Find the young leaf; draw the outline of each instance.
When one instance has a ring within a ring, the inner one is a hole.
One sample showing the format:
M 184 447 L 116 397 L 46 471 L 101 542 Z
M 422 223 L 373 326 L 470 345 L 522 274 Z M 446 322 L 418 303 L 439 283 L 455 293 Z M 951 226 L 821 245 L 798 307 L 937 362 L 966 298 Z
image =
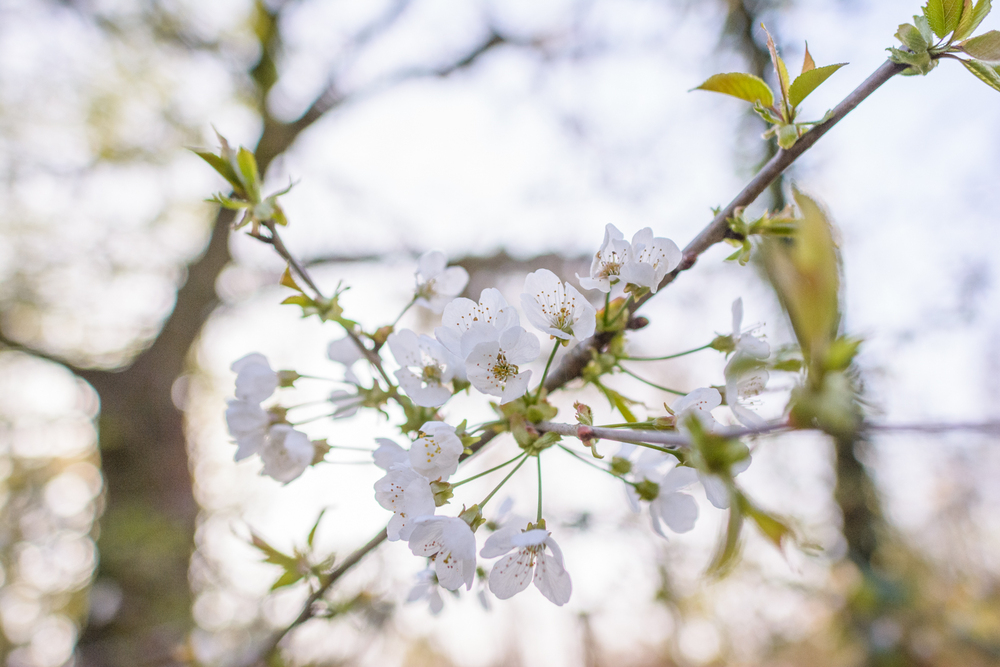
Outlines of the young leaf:
M 1000 92 L 1000 73 L 997 68 L 975 60 L 968 61 L 962 60 L 963 65 L 971 72 L 985 83 L 996 90 Z
M 971 35 L 991 10 L 991 0 L 978 0 L 973 8 L 972 6 L 972 0 L 965 0 L 965 5 L 959 25 L 955 32 L 954 37 L 955 40 L 962 40 Z
M 725 534 L 718 543 L 711 562 L 706 571 L 707 576 L 720 578 L 726 575 L 736 563 L 741 550 L 741 534 L 744 518 L 738 503 L 734 503 L 730 508 Z
M 977 60 L 989 62 L 1000 62 L 1000 31 L 993 30 L 972 38 L 959 45 L 962 50 Z
M 270 545 L 256 534 L 251 533 L 251 542 L 254 547 L 261 551 L 266 555 L 265 562 L 279 565 L 287 570 L 292 569 L 297 567 L 298 563 L 296 559 L 281 552 Z
M 273 591 L 282 587 L 291 585 L 302 579 L 304 575 L 300 572 L 294 569 L 287 569 L 274 583 L 269 590 Z
M 704 90 L 726 94 L 754 103 L 758 103 L 765 107 L 773 106 L 774 100 L 773 93 L 764 81 L 754 75 L 743 73 L 724 73 L 714 75 L 693 90 Z
M 815 68 L 815 63 L 809 51 L 808 47 L 808 43 L 806 41 L 805 48 L 805 53 L 804 60 L 801 73 L 803 74 Z
M 925 16 L 921 15 L 917 16 L 914 16 L 914 24 L 919 31 L 925 43 L 930 44 L 934 41 L 934 36 L 929 24 Z M 968 2 L 972 0 L 964 0 Z
M 908 23 L 900 24 L 896 36 L 898 40 L 915 53 L 922 53 L 927 51 L 928 45 L 918 28 Z
M 946 35 L 956 30 L 959 24 L 963 10 L 963 0 L 943 0 L 945 24 L 945 33 Z
M 191 149 L 192 151 L 204 160 L 224 178 L 228 181 L 238 195 L 243 192 L 243 188 L 235 171 L 230 163 L 223 158 L 210 152 Z
M 762 23 L 762 27 L 767 35 L 767 44 L 776 73 L 778 78 L 784 104 L 785 118 L 787 122 L 791 122 L 789 103 L 789 76 L 784 62 L 778 54 L 773 39 Z
M 797 106 L 814 90 L 835 72 L 847 63 L 841 63 L 812 69 L 804 72 L 791 84 L 789 100 L 793 107 Z
M 240 179 L 249 198 L 255 203 L 260 201 L 260 178 L 255 157 L 253 153 L 246 148 L 241 146 L 238 151 L 237 156 L 237 162 L 240 172 Z
M 326 512 L 326 507 L 325 509 L 321 510 L 308 535 L 307 540 L 307 544 L 310 549 L 313 547 L 314 539 L 319 525 L 321 520 Z
M 944 4 L 945 0 L 928 0 L 927 4 L 921 9 L 935 35 L 941 39 L 949 32 L 945 29 L 946 25 L 945 10 Z

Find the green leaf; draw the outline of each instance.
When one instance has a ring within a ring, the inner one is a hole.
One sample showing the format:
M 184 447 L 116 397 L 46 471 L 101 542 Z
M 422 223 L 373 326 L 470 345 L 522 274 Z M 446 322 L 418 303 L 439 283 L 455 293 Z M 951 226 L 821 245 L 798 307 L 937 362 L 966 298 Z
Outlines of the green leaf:
M 326 507 L 325 509 L 321 510 L 310 531 L 307 538 L 307 544 L 310 549 L 313 547 L 314 539 L 320 522 L 326 511 Z
M 895 36 L 905 46 L 915 53 L 922 53 L 927 51 L 928 47 L 928 43 L 917 27 L 908 23 L 900 24 Z
M 839 69 L 847 64 L 845 63 L 826 66 L 809 70 L 797 77 L 790 87 L 790 96 L 789 100 L 793 107 L 797 106 L 814 90 Z
M 758 103 L 765 107 L 773 106 L 774 100 L 773 93 L 763 80 L 753 75 L 744 73 L 724 73 L 714 75 L 692 91 L 698 89 L 727 94 L 752 103 Z
M 736 563 L 741 550 L 741 534 L 744 518 L 737 503 L 733 503 L 729 510 L 729 515 L 725 532 L 717 545 L 713 558 L 706 571 L 706 575 L 713 577 L 724 577 Z
M 270 545 L 264 540 L 257 535 L 251 532 L 251 542 L 253 546 L 264 553 L 266 557 L 265 562 L 278 565 L 286 569 L 297 568 L 298 564 L 297 559 L 282 553 Z
M 785 120 L 790 122 L 792 120 L 789 105 L 789 87 L 790 83 L 789 78 L 785 64 L 778 54 L 774 41 L 767 29 L 761 24 L 767 36 L 767 45 L 771 56 L 772 62 L 778 78 L 781 92 L 785 107 Z
M 954 39 L 959 40 L 963 40 L 973 33 L 983 20 L 991 11 L 991 0 L 978 0 L 973 9 L 971 0 L 965 0 L 965 5 L 959 25 L 954 34 Z
M 962 50 L 969 55 L 978 60 L 996 63 L 1000 61 L 1000 31 L 992 30 L 970 39 L 959 45 Z
M 759 509 L 747 500 L 745 509 L 746 513 L 754 522 L 763 535 L 779 549 L 782 549 L 784 540 L 792 534 L 791 528 L 785 523 L 773 515 Z
M 925 16 L 921 15 L 917 16 L 914 16 L 914 24 L 918 29 L 925 43 L 930 44 L 934 41 L 934 36 L 929 24 Z M 968 2 L 969 0 L 964 0 Z
M 238 151 L 237 156 L 237 163 L 240 173 L 240 179 L 248 196 L 252 202 L 256 203 L 260 201 L 260 178 L 255 157 L 253 153 L 246 148 L 241 146 Z
M 282 587 L 291 585 L 302 579 L 304 575 L 297 570 L 287 569 L 273 584 L 270 589 L 272 591 Z
M 961 15 L 963 10 L 963 0 L 943 0 L 945 27 L 945 35 L 949 34 L 956 30 L 960 22 Z
M 944 0 L 928 0 L 927 4 L 921 9 L 935 35 L 942 39 L 947 33 Z
M 962 60 L 963 65 L 978 78 L 991 87 L 1000 92 L 1000 73 L 997 68 L 975 60 L 967 61 Z
M 223 158 L 210 152 L 190 149 L 197 155 L 207 162 L 211 166 L 224 178 L 227 180 L 237 193 L 243 193 L 243 188 L 237 175 L 231 164 Z
M 638 421 L 628 406 L 628 400 L 618 392 L 603 385 L 595 383 L 608 399 L 613 408 L 617 408 L 627 422 L 632 423 Z

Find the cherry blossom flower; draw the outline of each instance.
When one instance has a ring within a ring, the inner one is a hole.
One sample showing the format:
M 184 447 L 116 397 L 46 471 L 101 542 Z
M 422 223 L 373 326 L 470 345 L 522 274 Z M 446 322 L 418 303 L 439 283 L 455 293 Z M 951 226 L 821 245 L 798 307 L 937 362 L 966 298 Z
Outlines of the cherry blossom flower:
M 553 603 L 560 606 L 569 601 L 572 589 L 570 576 L 564 568 L 561 551 L 549 532 L 543 529 L 519 530 L 516 524 L 511 523 L 497 531 L 488 538 L 480 554 L 483 558 L 491 558 L 508 554 L 494 564 L 489 577 L 489 588 L 498 599 L 507 599 L 524 590 L 532 580 L 541 593 Z M 516 549 L 514 553 L 507 553 Z
M 583 277 L 576 274 L 582 288 L 587 289 L 596 289 L 606 293 L 610 291 L 612 286 L 618 282 L 621 269 L 629 259 L 631 248 L 630 244 L 624 240 L 623 234 L 613 225 L 609 223 L 606 227 L 604 241 L 593 259 L 589 277 Z
M 593 335 L 596 325 L 596 310 L 576 288 L 569 284 L 565 284 L 552 272 L 545 269 L 541 269 L 528 275 L 525 280 L 525 293 L 521 294 L 521 304 L 530 323 L 542 332 L 563 340 L 577 339 L 582 340 Z
M 766 342 L 748 332 L 741 332 L 743 310 L 742 299 L 737 299 L 732 305 L 734 353 L 725 368 L 726 388 L 726 401 L 737 420 L 743 425 L 751 428 L 765 425 L 766 421 L 746 407 L 750 400 L 762 392 L 769 377 L 767 370 L 763 366 L 763 361 L 769 357 L 770 349 Z
M 449 590 L 456 590 L 464 584 L 469 591 L 474 581 L 476 566 L 476 543 L 474 534 L 468 524 L 460 518 L 431 516 L 425 516 L 414 519 L 415 524 L 408 541 L 409 547 L 414 555 L 431 558 L 440 585 Z
M 231 399 L 225 412 L 226 419 L 229 432 L 236 441 L 237 449 L 234 459 L 240 461 L 262 450 L 266 440 L 271 419 L 268 413 L 262 408 L 258 402 L 245 400 Z
M 315 449 L 312 443 L 305 434 L 295 430 L 289 424 L 274 424 L 270 429 L 264 446 L 259 452 L 264 465 L 261 475 L 269 476 L 278 481 L 286 484 L 300 476 L 313 461 L 315 454 Z
M 422 600 L 427 600 L 431 613 L 436 616 L 443 610 L 444 603 L 439 591 L 438 581 L 434 569 L 428 568 L 416 574 L 417 582 L 411 589 L 406 599 L 407 603 L 416 602 Z
M 387 471 L 395 464 L 408 465 L 409 461 L 409 452 L 390 439 L 384 438 L 377 438 L 376 441 L 380 445 L 372 452 L 374 463 L 377 467 Z
M 506 301 L 496 288 L 489 288 L 482 291 L 479 303 L 465 298 L 459 298 L 452 301 L 445 307 L 442 316 L 442 326 L 435 328 L 435 337 L 448 351 L 461 360 L 466 360 L 475 344 L 481 342 L 482 332 L 503 331 L 520 323 L 516 312 Z M 480 332 L 479 337 L 468 335 L 472 331 Z
M 518 326 L 514 326 L 501 332 L 491 329 L 474 329 L 467 334 L 466 339 L 479 342 L 472 349 L 466 361 L 467 374 L 470 382 L 477 390 L 490 395 L 501 397 L 500 404 L 505 404 L 524 395 L 528 388 L 531 371 L 519 371 L 519 365 L 531 362 L 537 357 L 540 351 L 540 345 L 537 337 Z
M 732 305 L 732 319 L 733 331 L 732 335 L 735 347 L 734 356 L 743 354 L 754 359 L 763 360 L 767 359 L 770 353 L 769 345 L 763 340 L 755 336 L 749 331 L 741 333 L 741 327 L 743 316 L 743 307 L 742 298 L 737 298 Z
M 259 353 L 251 353 L 234 362 L 230 369 L 237 373 L 235 393 L 237 399 L 261 403 L 272 395 L 279 383 L 278 374 L 272 370 L 266 357 Z
M 416 278 L 415 303 L 427 308 L 436 313 L 441 313 L 447 304 L 461 293 L 467 284 L 469 277 L 467 272 L 464 268 L 456 266 L 446 268 L 447 261 L 445 255 L 438 251 L 430 251 L 425 253 L 419 258 Z
M 651 228 L 647 227 L 636 233 L 633 237 L 626 261 L 619 271 L 619 280 L 625 283 L 649 288 L 654 294 L 664 276 L 679 265 L 681 258 L 681 251 L 672 240 L 664 238 L 654 238 Z
M 334 406 L 334 412 L 330 417 L 334 419 L 343 419 L 348 418 L 356 414 L 365 398 L 356 392 L 349 392 L 345 390 L 334 390 L 329 396 L 329 400 Z
M 394 372 L 400 386 L 417 405 L 424 407 L 441 407 L 453 394 L 443 383 L 451 381 L 455 374 L 455 369 L 460 366 L 464 368 L 464 364 L 448 352 L 437 340 L 426 335 L 419 336 L 409 329 L 389 335 L 387 342 L 393 355 L 402 368 Z
M 329 358 L 333 361 L 342 364 L 345 368 L 344 375 L 345 381 L 358 386 L 361 382 L 353 370 L 354 364 L 365 358 L 364 352 L 360 349 L 355 341 L 351 337 L 346 337 L 341 339 L 335 340 L 329 343 L 327 353 Z
M 679 491 L 697 481 L 698 477 L 696 470 L 690 467 L 674 466 L 664 474 L 661 470 L 672 458 L 663 453 L 644 448 L 633 465 L 631 472 L 632 480 L 641 483 L 645 482 L 643 492 L 648 493 L 652 490 L 656 491 L 656 497 L 649 501 L 649 511 L 653 530 L 662 537 L 667 538 L 663 530 L 664 525 L 675 533 L 684 533 L 693 529 L 699 513 L 697 503 L 691 495 Z M 640 494 L 632 485 L 626 486 L 630 504 L 637 513 L 640 509 Z M 631 444 L 627 449 L 623 447 L 619 452 L 619 456 L 636 448 Z
M 456 472 L 459 460 L 464 449 L 461 439 L 456 434 L 455 428 L 443 422 L 430 420 L 421 426 L 419 436 L 410 447 L 409 458 L 412 468 L 431 480 L 445 480 Z
M 379 479 L 374 485 L 376 501 L 384 508 L 395 512 L 387 527 L 387 536 L 390 541 L 408 540 L 414 528 L 414 520 L 421 517 L 434 515 L 436 508 L 432 490 L 428 479 L 407 465 L 398 463 L 392 465 L 385 476 Z

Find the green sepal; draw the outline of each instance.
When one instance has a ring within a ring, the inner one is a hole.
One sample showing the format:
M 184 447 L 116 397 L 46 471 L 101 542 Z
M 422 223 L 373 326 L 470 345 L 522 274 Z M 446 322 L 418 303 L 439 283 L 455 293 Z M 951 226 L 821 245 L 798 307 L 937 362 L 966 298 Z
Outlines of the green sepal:
M 900 42 L 914 53 L 923 53 L 927 51 L 929 46 L 928 42 L 917 27 L 907 23 L 899 25 L 896 35 Z
M 712 76 L 699 86 L 690 90 L 703 90 L 722 93 L 765 107 L 771 107 L 774 103 L 774 94 L 766 83 L 757 76 L 745 73 L 736 72 L 716 74 Z
M 790 86 L 789 99 L 790 104 L 794 107 L 798 106 L 805 98 L 834 73 L 839 69 L 848 63 L 840 63 L 812 69 L 802 73 Z
M 978 78 L 991 87 L 1000 92 L 1000 68 L 993 66 L 974 60 L 962 60 L 963 65 Z

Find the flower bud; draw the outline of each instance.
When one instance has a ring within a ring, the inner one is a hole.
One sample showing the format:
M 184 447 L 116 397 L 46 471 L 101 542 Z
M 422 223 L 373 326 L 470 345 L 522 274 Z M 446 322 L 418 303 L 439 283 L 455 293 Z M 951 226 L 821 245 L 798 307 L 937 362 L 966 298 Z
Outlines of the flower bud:
M 636 484 L 634 488 L 641 499 L 647 501 L 655 500 L 659 494 L 659 484 L 644 478 L 642 481 Z

